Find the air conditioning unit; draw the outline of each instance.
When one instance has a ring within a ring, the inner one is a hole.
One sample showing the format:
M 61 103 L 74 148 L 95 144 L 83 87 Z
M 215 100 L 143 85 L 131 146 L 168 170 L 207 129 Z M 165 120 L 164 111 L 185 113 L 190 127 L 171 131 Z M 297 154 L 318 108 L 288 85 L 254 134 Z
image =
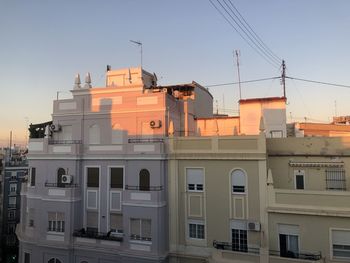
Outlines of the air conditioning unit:
M 61 131 L 61 126 L 58 124 L 51 124 L 50 127 L 50 131 L 52 132 L 56 132 Z
M 73 176 L 69 175 L 62 175 L 61 179 L 61 183 L 65 184 L 69 184 L 72 183 L 73 179 Z
M 261 230 L 261 226 L 259 222 L 248 221 L 247 224 L 247 226 L 248 230 L 253 231 L 259 231 Z
M 163 125 L 162 124 L 161 120 L 151 120 L 149 124 L 151 128 L 159 128 Z

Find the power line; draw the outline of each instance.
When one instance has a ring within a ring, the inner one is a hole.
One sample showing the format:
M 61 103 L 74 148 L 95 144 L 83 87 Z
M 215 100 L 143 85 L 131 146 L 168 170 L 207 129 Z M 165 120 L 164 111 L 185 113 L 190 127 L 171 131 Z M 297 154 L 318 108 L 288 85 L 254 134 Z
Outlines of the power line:
M 250 83 L 264 81 L 276 79 L 282 78 L 280 77 L 271 77 L 269 78 L 263 78 L 259 79 L 251 80 L 236 82 L 227 83 L 215 84 L 209 85 L 205 85 L 203 86 L 207 88 L 212 87 L 223 86 L 232 85 L 236 85 L 240 83 Z
M 225 15 L 213 2 L 214 1 L 210 0 L 209 1 L 212 5 L 221 15 L 230 25 L 243 40 L 258 54 L 267 62 L 271 65 L 276 68 L 278 68 L 279 67 L 275 64 L 276 62 L 269 59 L 260 51 L 248 41 L 246 37 L 240 32 L 239 31 Z M 216 0 L 225 11 L 225 12 L 229 14 L 230 17 L 234 20 L 230 14 L 218 0 Z M 254 41 L 252 41 L 255 45 L 256 45 Z
M 269 54 L 268 50 L 262 45 L 259 41 L 250 31 L 247 27 L 242 21 L 238 15 L 236 15 L 235 11 L 227 4 L 226 0 L 223 0 L 223 1 L 227 7 L 231 12 L 229 12 L 235 16 L 235 18 L 234 18 L 231 16 L 230 16 L 234 21 L 236 24 L 242 31 L 253 43 L 257 48 L 264 53 L 264 55 L 273 61 L 278 64 L 280 63 L 280 60 L 275 58 L 273 55 Z M 230 0 L 228 1 L 233 5 Z M 219 2 L 219 0 L 216 1 Z M 243 26 L 244 28 L 241 27 Z
M 250 31 L 255 39 L 259 42 L 264 46 L 267 51 L 279 61 L 283 60 L 273 52 L 264 42 L 244 18 L 239 11 L 234 5 L 231 0 L 229 0 L 229 1 L 231 5 L 235 10 L 239 16 L 243 21 L 245 23 L 241 23 L 244 25 L 245 24 L 250 29 L 247 31 Z
M 305 79 L 293 77 L 285 76 L 287 77 L 284 77 L 289 79 L 301 81 L 313 83 L 325 85 L 335 86 L 339 87 L 350 88 L 350 85 L 346 85 L 342 84 L 333 83 L 318 81 Z

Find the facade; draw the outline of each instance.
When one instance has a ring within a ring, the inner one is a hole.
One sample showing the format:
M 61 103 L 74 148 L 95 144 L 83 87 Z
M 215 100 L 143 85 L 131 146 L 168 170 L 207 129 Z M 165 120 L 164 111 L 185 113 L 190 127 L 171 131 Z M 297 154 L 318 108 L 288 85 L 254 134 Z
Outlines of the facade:
M 76 80 L 71 99 L 54 101 L 52 121 L 39 125 L 31 125 L 28 158 L 31 171 L 28 182 L 22 192 L 22 210 L 21 223 L 17 230 L 20 241 L 20 262 L 43 262 L 47 263 L 82 262 L 163 262 L 167 260 L 168 252 L 168 230 L 167 161 L 165 140 L 167 135 L 182 136 L 196 134 L 195 117 L 203 118 L 212 116 L 212 97 L 208 91 L 195 82 L 189 84 L 161 87 L 157 86 L 155 76 L 139 68 L 127 69 L 107 72 L 106 87 L 92 88 L 89 74 L 85 80 L 85 85 L 81 88 L 79 76 Z
M 90 75 L 86 76 L 83 87 L 77 75 L 71 99 L 54 100 L 52 121 L 30 126 L 28 182 L 22 184 L 21 199 L 21 219 L 16 231 L 20 242 L 19 263 L 69 263 L 156 262 L 269 262 L 273 263 L 292 262 L 346 262 L 350 260 L 349 188 L 350 142 L 347 138 L 311 137 L 287 137 L 285 98 L 276 97 L 240 100 L 240 116 L 233 117 L 213 115 L 213 96 L 196 82 L 181 85 L 157 86 L 156 76 L 138 68 L 107 71 L 106 87 L 91 87 Z
M 24 150 L 14 147 L 16 148 L 10 150 L 9 148 L 4 149 L 3 169 L 2 194 L 2 225 L 2 257 L 4 262 L 14 262 L 17 260 L 18 252 L 18 240 L 16 234 L 16 227 L 20 220 L 20 207 L 21 200 L 20 195 L 22 183 L 25 180 L 28 173 L 28 166 Z

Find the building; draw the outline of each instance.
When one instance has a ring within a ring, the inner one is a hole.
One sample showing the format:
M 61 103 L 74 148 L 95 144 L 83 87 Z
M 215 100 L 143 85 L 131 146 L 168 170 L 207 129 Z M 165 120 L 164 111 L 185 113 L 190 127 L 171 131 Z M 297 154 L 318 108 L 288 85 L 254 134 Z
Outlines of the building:
M 166 137 L 170 134 L 177 136 L 195 135 L 197 131 L 195 123 L 196 118 L 212 117 L 212 95 L 197 83 L 157 87 L 156 76 L 138 68 L 107 71 L 106 87 L 92 88 L 89 74 L 85 79 L 85 86 L 81 86 L 78 75 L 72 93 L 73 99 L 55 100 L 52 121 L 30 126 L 30 133 L 28 160 L 31 172 L 22 192 L 22 212 L 21 223 L 17 231 L 20 241 L 20 262 L 43 262 L 47 263 L 82 262 L 166 262 L 168 255 L 168 233 L 167 152 Z
M 20 220 L 20 214 L 21 200 L 20 195 L 22 183 L 25 180 L 28 173 L 28 167 L 25 150 L 16 147 L 12 148 L 4 148 L 3 167 L 2 196 L 2 236 L 2 260 L 5 262 L 14 262 L 17 260 L 18 252 L 18 240 L 16 234 L 16 227 Z
M 327 262 L 350 261 L 349 186 L 350 142 L 347 138 L 313 137 L 287 137 L 286 109 L 284 97 L 260 98 L 240 100 L 240 116 L 213 115 L 213 97 L 205 88 L 195 82 L 180 85 L 158 86 L 155 75 L 140 68 L 107 71 L 105 87 L 92 87 L 89 73 L 85 79 L 85 85 L 81 85 L 79 76 L 76 77 L 71 99 L 55 100 L 51 121 L 31 126 L 28 157 L 29 167 L 29 180 L 22 185 L 21 220 L 17 228 L 17 235 L 20 241 L 19 256 L 21 263 L 94 263 L 131 262 L 269 262 L 274 263 L 291 262 Z

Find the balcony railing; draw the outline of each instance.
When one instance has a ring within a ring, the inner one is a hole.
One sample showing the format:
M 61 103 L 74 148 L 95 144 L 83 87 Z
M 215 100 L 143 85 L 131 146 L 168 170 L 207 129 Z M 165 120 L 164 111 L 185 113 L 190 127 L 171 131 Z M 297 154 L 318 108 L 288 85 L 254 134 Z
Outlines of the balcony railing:
M 152 241 L 152 238 L 150 237 L 144 237 L 137 235 L 131 235 L 130 238 L 132 240 L 147 241 Z
M 49 140 L 48 143 L 50 145 L 65 144 L 82 144 L 82 140 Z
M 128 143 L 163 143 L 164 141 L 164 139 L 162 138 L 135 138 L 133 139 L 128 139 Z
M 125 185 L 125 189 L 130 190 L 147 191 L 159 191 L 163 190 L 163 186 L 137 186 Z
M 80 186 L 77 184 L 66 184 L 50 183 L 46 182 L 45 185 L 45 187 L 49 187 L 64 188 L 76 188 Z
M 111 234 L 111 231 L 107 233 L 91 231 L 85 231 L 85 229 L 79 229 L 81 230 L 76 230 L 73 232 L 73 236 L 76 237 L 88 238 L 95 239 L 113 241 L 117 241 L 121 242 L 123 241 L 123 237 L 121 236 L 116 236 Z
M 289 251 L 283 252 L 275 250 L 270 250 L 269 253 L 270 255 L 275 256 L 290 258 L 300 259 L 307 260 L 311 260 L 316 261 L 314 260 L 319 260 L 323 257 L 322 256 L 321 252 L 297 252 Z
M 223 250 L 227 250 L 232 251 L 245 253 L 258 254 L 260 253 L 260 249 L 255 247 L 246 247 L 241 249 L 237 249 L 232 243 L 227 242 L 223 242 L 214 240 L 213 243 L 213 247 L 217 249 Z

